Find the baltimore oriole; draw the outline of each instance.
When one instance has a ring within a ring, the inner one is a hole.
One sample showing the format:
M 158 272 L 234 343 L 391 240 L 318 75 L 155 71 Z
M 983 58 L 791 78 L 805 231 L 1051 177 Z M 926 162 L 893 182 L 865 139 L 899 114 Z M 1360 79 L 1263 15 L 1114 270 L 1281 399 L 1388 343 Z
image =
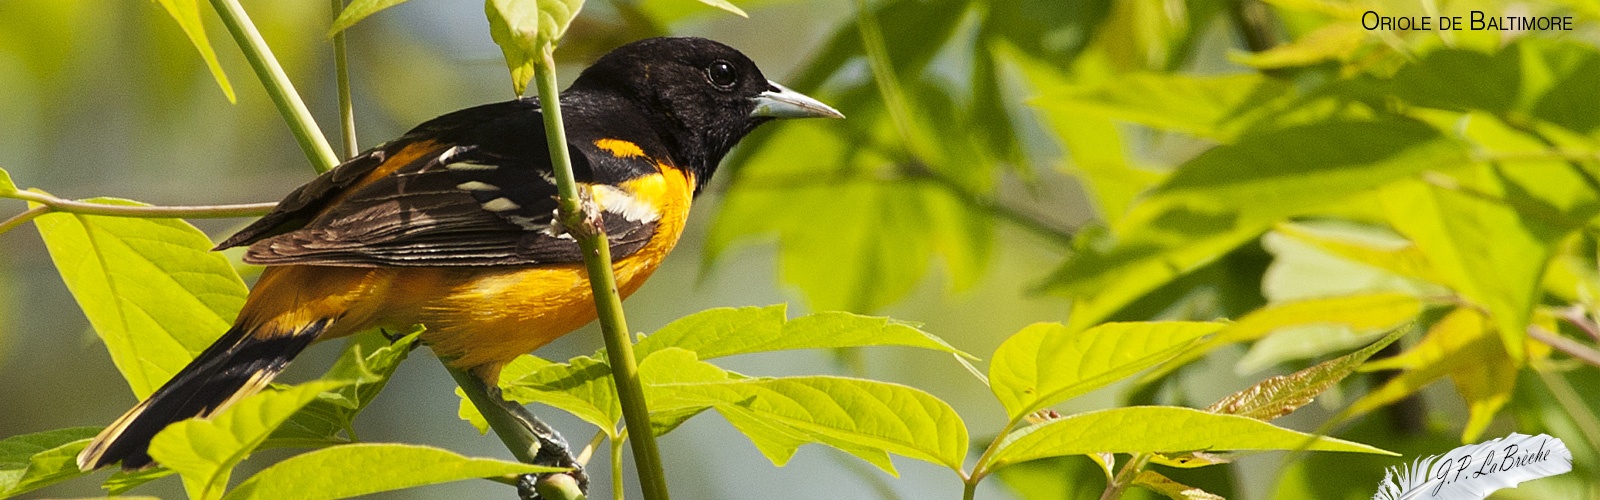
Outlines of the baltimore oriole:
M 595 319 L 596 315 L 579 247 L 556 221 L 556 192 L 538 99 L 525 98 L 459 110 L 423 123 L 397 139 L 368 150 L 293 191 L 270 213 L 218 245 L 217 250 L 248 244 L 245 262 L 267 266 L 231 329 L 158 390 L 101 432 L 77 459 L 85 471 L 120 462 L 125 470 L 151 465 L 147 449 L 153 436 L 172 422 L 213 413 L 264 388 L 308 344 L 373 328 L 427 327 L 422 340 L 453 367 L 467 370 L 492 388 L 503 365 Z M 701 38 L 652 38 L 619 47 L 586 69 L 560 97 L 577 181 L 591 188 L 610 244 L 621 294 L 631 294 L 650 276 L 681 236 L 692 199 L 708 182 L 724 155 L 748 132 L 774 118 L 843 117 L 833 108 L 767 80 L 753 62 L 732 47 Z

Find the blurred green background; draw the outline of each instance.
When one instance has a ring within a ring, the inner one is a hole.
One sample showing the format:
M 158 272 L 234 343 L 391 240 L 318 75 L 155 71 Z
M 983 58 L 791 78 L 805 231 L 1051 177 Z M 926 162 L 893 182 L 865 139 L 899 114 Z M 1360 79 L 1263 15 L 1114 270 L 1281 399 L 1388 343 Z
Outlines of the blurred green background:
M 238 104 L 230 104 L 176 23 L 152 1 L 3 0 L 0 11 L 0 162 L 20 185 L 39 187 L 61 197 L 119 196 L 159 205 L 274 202 L 314 174 L 227 33 L 203 4 L 207 30 L 237 94 Z M 0 236 L 0 432 L 0 437 L 70 426 L 103 426 L 136 402 L 63 285 L 35 232 L 26 227 Z M 359 144 L 368 148 L 440 113 L 513 97 L 500 51 L 490 39 L 480 2 L 417 0 L 380 13 L 350 29 L 348 39 Z M 678 498 L 815 498 L 858 498 L 873 490 L 872 482 L 892 483 L 907 499 L 948 494 L 961 486 L 948 472 L 921 462 L 898 459 L 904 478 L 898 481 L 832 450 L 807 446 L 787 468 L 777 469 L 720 418 L 698 418 L 662 440 L 664 460 Z M 701 264 L 702 247 L 719 203 L 725 175 L 696 202 L 688 232 L 662 269 L 626 303 L 631 328 L 647 332 L 703 308 L 790 303 L 791 317 L 809 312 L 796 292 L 778 283 L 772 246 L 743 247 L 707 268 Z M 939 275 L 922 280 L 911 297 L 879 313 L 928 323 L 927 329 L 972 352 L 990 352 L 1005 336 L 1034 321 L 1061 319 L 1066 300 L 1024 294 L 1021 286 L 1062 257 L 1026 235 L 1007 231 L 990 273 L 976 286 L 951 296 Z M 648 7 L 682 18 L 668 25 L 670 34 L 710 37 L 741 49 L 780 83 L 854 7 L 848 0 L 812 2 L 738 2 L 752 15 L 748 21 L 688 0 L 650 0 Z M 511 457 L 493 436 L 481 436 L 457 417 L 450 377 L 426 350 L 419 351 L 357 424 L 364 440 L 434 444 L 469 455 Z M 338 133 L 331 44 L 323 34 L 331 19 L 327 1 L 242 2 L 327 133 Z M 945 356 L 909 350 L 880 349 L 863 352 L 867 376 L 919 386 L 961 407 L 981 407 L 969 423 L 996 428 L 1003 422 L 988 390 Z M 587 4 L 559 53 L 563 86 L 599 53 L 632 39 L 614 25 L 617 14 L 603 0 Z M 797 352 L 735 358 L 723 365 L 743 373 L 766 375 L 842 373 L 834 358 L 823 353 Z M 382 498 L 505 497 L 513 493 L 503 485 L 480 480 L 377 495 Z M 549 360 L 589 353 L 603 345 L 592 324 L 539 352 Z M 300 357 L 283 380 L 296 381 L 316 377 L 338 355 L 338 346 L 322 345 Z M 592 426 L 548 408 L 538 412 L 575 442 L 588 440 Z M 22 496 L 38 498 L 102 494 L 95 481 L 74 481 Z M 195 220 L 196 225 L 219 240 L 246 220 Z M 175 476 L 138 490 L 165 498 L 184 496 Z M 1064 221 L 1084 218 L 1064 199 L 1054 216 Z M 270 450 L 250 461 L 257 467 L 288 454 Z M 603 457 L 593 464 L 596 479 L 608 475 Z M 596 481 L 595 497 L 609 497 L 604 479 Z M 0 202 L 8 217 L 21 203 Z
M 592 0 L 557 50 L 564 82 L 604 51 L 631 40 L 659 34 L 705 36 L 741 49 L 773 79 L 832 103 L 851 119 L 839 124 L 772 124 L 736 152 L 696 205 L 680 247 L 626 306 L 631 327 L 645 333 L 703 308 L 790 303 L 790 317 L 821 309 L 846 309 L 924 323 L 924 329 L 981 358 L 1030 322 L 1067 320 L 1069 311 L 1117 280 L 1073 279 L 1071 263 L 1106 264 L 1121 216 L 1177 166 L 1240 136 L 1332 116 L 1367 118 L 1415 105 L 1461 111 L 1453 84 L 1405 95 L 1382 84 L 1442 44 L 1490 53 L 1523 35 L 1366 32 L 1348 16 L 1371 7 L 1390 15 L 1418 15 L 1441 8 L 1432 2 L 1213 1 L 909 0 L 875 2 L 890 53 L 920 118 L 914 154 L 942 160 L 910 170 L 878 169 L 874 159 L 837 160 L 823 154 L 896 142 L 861 47 L 828 45 L 855 31 L 857 1 L 736 0 L 751 18 L 734 17 L 691 0 Z M 274 201 L 312 177 L 311 169 L 226 32 L 204 5 L 205 26 L 239 99 L 230 105 L 185 35 L 156 3 L 144 1 L 0 0 L 0 163 L 19 184 L 70 198 L 117 196 L 164 206 Z M 108 423 L 136 402 L 64 286 L 37 236 L 26 226 L 0 237 L 0 436 Z M 415 0 L 375 15 L 347 31 L 359 143 L 370 147 L 448 110 L 513 97 L 503 61 L 477 1 Z M 898 458 L 899 480 L 832 449 L 806 446 L 786 468 L 775 468 L 720 417 L 702 415 L 661 441 L 673 493 L 680 498 L 955 498 L 961 484 L 946 469 Z M 1091 319 L 1235 318 L 1270 302 L 1345 292 L 1402 289 L 1423 297 L 1439 290 L 1326 256 L 1274 233 L 1230 246 Z M 912 385 L 947 401 L 961 413 L 976 442 L 987 443 L 1005 419 L 989 390 L 946 356 L 909 349 L 881 348 L 841 353 L 797 352 L 729 358 L 722 366 L 748 375 L 847 374 Z M 433 444 L 474 456 L 510 457 L 501 444 L 457 419 L 451 380 L 429 353 L 419 351 L 357 422 L 363 440 Z M 1173 477 L 1234 498 L 1367 498 L 1394 458 L 1320 455 L 1281 478 L 1279 453 Z M 337 115 L 327 1 L 261 0 L 242 2 L 327 133 L 334 134 Z M 1381 410 L 1341 436 L 1414 455 L 1455 447 L 1468 412 L 1449 384 L 1434 384 L 1420 394 L 1428 415 L 1408 420 Z M 1140 399 L 1198 406 L 1304 364 L 1268 362 L 1266 371 L 1235 370 L 1246 349 L 1229 345 Z M 1001 477 L 1027 493 L 986 480 L 980 498 L 1075 498 L 1080 488 L 1095 497 L 1105 480 L 1082 458 L 1031 463 Z M 1576 32 L 1529 35 L 1559 39 L 1586 57 L 1596 53 L 1598 3 L 1575 0 L 1543 3 L 1453 2 L 1446 7 L 1578 16 Z M 1281 100 L 1244 98 L 1224 81 L 1185 95 L 1129 73 L 1249 74 L 1304 93 L 1289 112 Z M 1523 375 L 1513 404 L 1487 430 L 1490 438 L 1542 421 L 1580 449 L 1543 386 Z M 1298 430 L 1312 430 L 1367 387 L 1362 377 L 1277 423 Z M 383 494 L 381 498 L 510 497 L 504 485 L 478 480 Z M 1592 461 L 1565 480 L 1504 493 L 1517 498 L 1595 496 Z M 593 352 L 602 342 L 592 324 L 538 353 L 555 360 Z M 339 351 L 321 345 L 299 358 L 284 381 L 313 379 Z M 938 177 L 967 199 L 921 184 L 906 192 L 849 184 L 860 172 L 888 183 Z M 1063 414 L 1124 404 L 1123 383 L 1062 405 Z M 1466 78 L 1439 77 L 1491 96 L 1515 94 L 1518 85 L 1471 77 L 1481 68 L 1464 63 Z M 588 439 L 591 427 L 558 411 L 535 408 L 576 443 Z M 86 496 L 100 493 L 94 481 L 70 481 L 22 498 Z M 1066 88 L 1078 107 L 1029 106 L 1045 86 Z M 1588 258 L 1574 274 L 1593 279 L 1593 234 L 1557 253 Z M 1569 376 L 1592 409 L 1600 376 L 1588 367 Z M 181 499 L 180 482 L 170 477 L 135 492 Z M 245 224 L 244 220 L 193 221 L 216 239 Z M 245 464 L 237 479 L 290 452 L 269 449 Z M 1333 215 L 1377 226 L 1358 200 Z M 1208 129 L 1185 129 L 1186 120 L 1211 111 L 1226 116 Z M 1580 105 L 1563 125 L 1594 139 Z M 1313 40 L 1262 58 L 1247 53 L 1291 41 Z M 1272 119 L 1239 125 L 1259 109 L 1273 109 Z M 1400 439 L 1396 421 L 1427 424 Z M 0 218 L 23 210 L 21 203 L 3 200 Z M 1088 227 L 1070 244 L 1052 234 Z M 591 497 L 609 497 L 606 481 L 597 481 Z M 595 460 L 592 477 L 607 477 L 605 460 Z M 823 127 L 835 127 L 841 137 L 818 138 Z M 1589 93 L 1573 99 L 1584 106 L 1600 101 Z

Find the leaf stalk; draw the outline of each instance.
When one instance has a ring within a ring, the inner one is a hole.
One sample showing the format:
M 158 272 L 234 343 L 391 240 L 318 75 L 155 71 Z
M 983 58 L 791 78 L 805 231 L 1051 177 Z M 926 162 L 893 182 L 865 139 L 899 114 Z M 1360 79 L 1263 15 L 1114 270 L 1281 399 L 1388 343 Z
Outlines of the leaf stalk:
M 306 156 L 318 173 L 325 172 L 338 165 L 340 161 L 282 68 L 244 10 L 236 0 L 211 0 L 212 5 L 261 81 L 272 101 Z

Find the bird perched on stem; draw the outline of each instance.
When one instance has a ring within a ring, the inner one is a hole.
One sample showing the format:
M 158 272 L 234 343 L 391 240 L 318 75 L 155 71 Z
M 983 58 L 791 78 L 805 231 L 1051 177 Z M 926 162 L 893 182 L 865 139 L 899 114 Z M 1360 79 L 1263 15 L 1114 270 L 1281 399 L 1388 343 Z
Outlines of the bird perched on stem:
M 556 219 L 556 189 L 538 99 L 526 98 L 459 110 L 423 123 L 402 136 L 351 159 L 290 193 L 275 210 L 218 245 L 217 250 L 248 244 L 245 262 L 267 266 L 231 329 L 158 390 L 101 432 L 77 458 L 85 471 L 120 462 L 125 470 L 153 464 L 147 449 L 153 436 L 171 423 L 216 412 L 262 389 L 308 344 L 373 328 L 404 329 L 419 323 L 427 328 L 422 338 L 442 359 L 493 389 L 504 364 L 594 320 L 597 316 L 579 246 Z M 679 240 L 694 196 L 705 186 L 730 148 L 756 127 L 775 118 L 843 117 L 826 105 L 767 80 L 753 62 L 732 47 L 701 38 L 651 38 L 619 47 L 585 70 L 560 97 L 575 177 L 592 195 L 611 249 L 620 292 L 625 296 L 638 289 Z

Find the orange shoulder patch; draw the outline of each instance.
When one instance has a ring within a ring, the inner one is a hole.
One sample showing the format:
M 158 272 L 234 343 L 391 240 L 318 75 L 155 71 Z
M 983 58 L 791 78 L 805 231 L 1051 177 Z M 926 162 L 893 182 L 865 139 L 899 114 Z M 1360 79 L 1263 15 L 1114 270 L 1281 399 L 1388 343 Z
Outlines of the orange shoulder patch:
M 615 156 L 622 158 L 635 157 L 647 157 L 637 144 L 629 141 L 617 139 L 599 139 L 594 142 L 595 146 L 601 149 L 609 152 Z

